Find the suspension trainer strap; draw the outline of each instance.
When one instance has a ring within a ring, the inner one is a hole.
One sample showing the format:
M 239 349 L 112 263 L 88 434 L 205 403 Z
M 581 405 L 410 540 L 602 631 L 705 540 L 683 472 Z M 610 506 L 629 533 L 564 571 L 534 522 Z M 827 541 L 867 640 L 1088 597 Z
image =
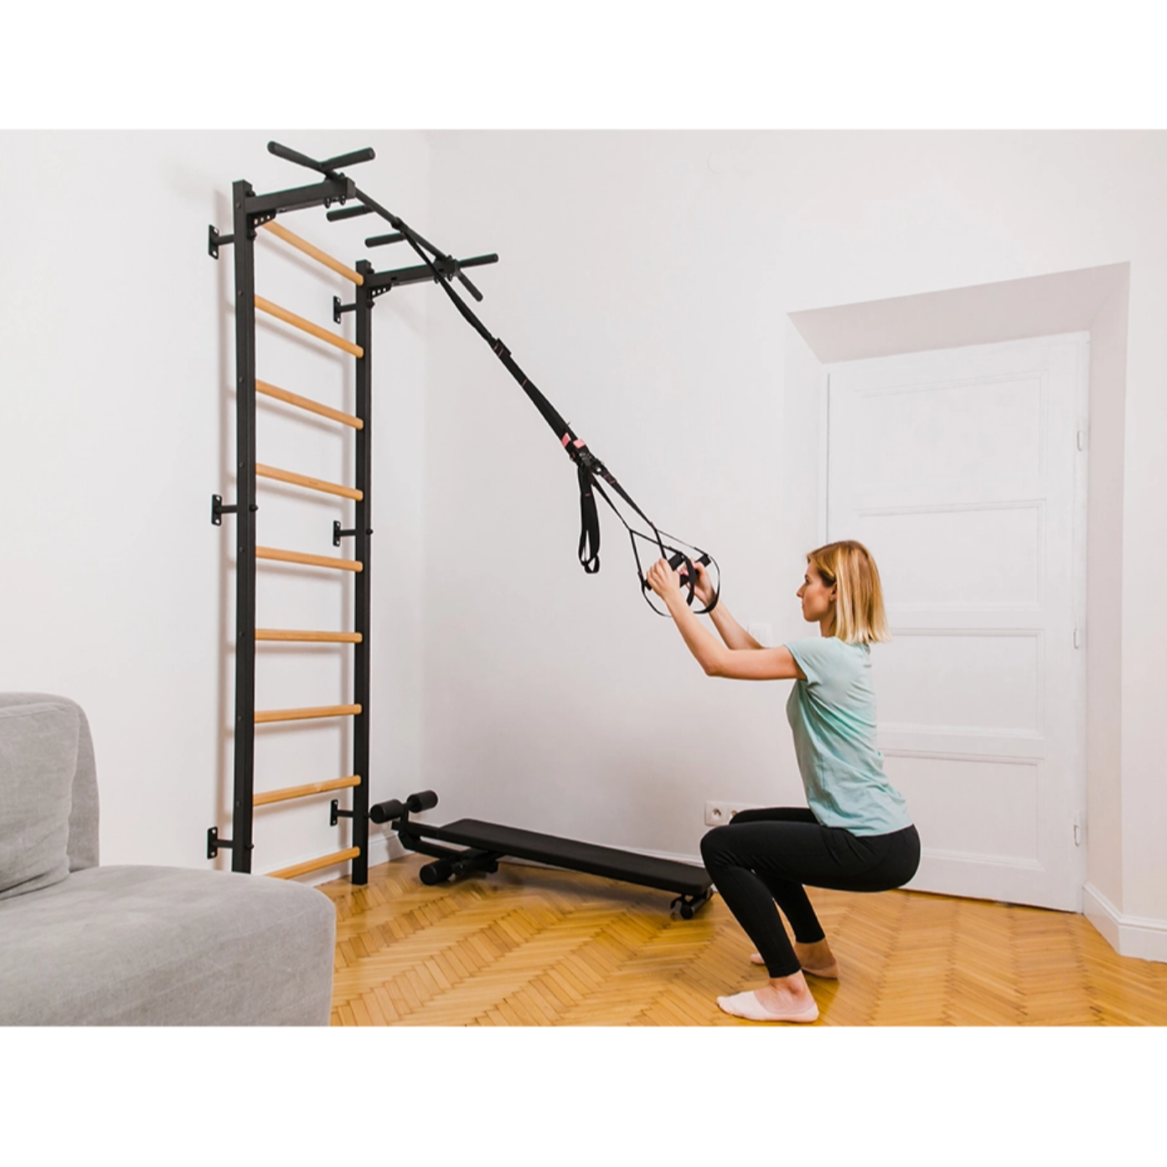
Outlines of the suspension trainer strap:
M 403 237 L 432 273 L 435 280 L 462 316 L 486 342 L 547 422 L 576 466 L 580 497 L 581 531 L 578 549 L 579 560 L 586 574 L 599 572 L 600 528 L 595 496 L 598 492 L 632 536 L 634 556 L 643 591 L 649 590 L 636 547 L 636 534 L 600 484 L 602 479 L 646 523 L 662 558 L 670 558 L 661 533 L 600 460 L 593 454 L 515 361 L 506 345 L 489 331 L 436 267 L 433 259 L 457 267 L 456 262 L 418 235 L 402 220 L 357 188 L 354 193 L 360 201 L 391 224 Z M 682 561 L 686 566 L 682 573 L 688 592 L 688 602 L 692 604 L 696 575 L 691 560 L 681 551 L 672 556 L 674 570 Z M 697 551 L 701 562 L 710 563 L 707 553 Z M 717 602 L 717 594 L 704 612 L 710 612 Z

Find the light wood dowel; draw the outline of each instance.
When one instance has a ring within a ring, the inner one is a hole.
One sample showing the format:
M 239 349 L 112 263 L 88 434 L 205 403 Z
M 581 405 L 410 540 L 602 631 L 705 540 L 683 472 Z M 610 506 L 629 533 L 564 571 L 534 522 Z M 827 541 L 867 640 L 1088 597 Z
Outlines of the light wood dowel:
M 255 547 L 256 559 L 263 559 L 358 572 L 364 570 L 361 561 L 313 555 L 298 552 L 262 547 Z
M 317 859 L 307 861 L 276 871 L 268 873 L 270 878 L 287 879 L 327 867 L 339 864 L 356 857 L 360 854 L 359 848 L 354 847 Z
M 261 380 L 256 380 L 256 392 L 346 425 L 356 429 L 364 429 L 364 423 L 359 417 L 337 410 L 270 384 Z
M 302 708 L 279 710 L 255 711 L 254 720 L 256 724 L 322 718 L 359 715 L 362 711 L 360 704 Z
M 265 229 L 325 266 L 359 286 L 363 286 L 364 280 L 363 276 L 274 221 L 270 221 L 262 225 Z
M 267 300 L 256 294 L 254 298 L 255 307 L 279 319 L 359 358 L 364 356 L 363 348 L 334 333 Z
M 360 776 L 353 775 L 322 782 L 287 788 L 255 794 L 253 798 L 253 805 L 257 807 L 283 801 L 359 786 L 361 782 Z
M 357 489 L 257 463 L 255 469 L 258 476 L 296 485 L 326 493 L 359 501 L 363 499 L 363 492 Z
M 255 634 L 256 641 L 301 642 L 361 643 L 363 639 L 362 633 L 356 632 L 266 629 L 256 629 Z

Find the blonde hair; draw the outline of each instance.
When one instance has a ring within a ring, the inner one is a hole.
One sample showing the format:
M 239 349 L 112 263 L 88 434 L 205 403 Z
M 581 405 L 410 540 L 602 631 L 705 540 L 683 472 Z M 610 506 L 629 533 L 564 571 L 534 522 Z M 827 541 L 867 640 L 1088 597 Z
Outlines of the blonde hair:
M 828 587 L 837 587 L 832 635 L 847 643 L 879 643 L 891 640 L 884 608 L 880 578 L 874 559 L 866 548 L 856 541 L 846 540 L 826 545 L 807 553 L 807 560 Z

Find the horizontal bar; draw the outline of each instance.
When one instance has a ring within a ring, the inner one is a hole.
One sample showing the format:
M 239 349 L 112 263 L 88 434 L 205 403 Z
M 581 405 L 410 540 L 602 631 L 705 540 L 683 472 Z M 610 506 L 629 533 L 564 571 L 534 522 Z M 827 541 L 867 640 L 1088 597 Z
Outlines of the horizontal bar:
M 289 721 L 360 715 L 363 708 L 359 705 L 341 705 L 339 706 L 311 707 L 294 709 L 259 711 L 254 714 L 255 724 Z
M 363 564 L 359 561 L 332 557 L 318 556 L 298 552 L 262 547 L 255 547 L 255 555 L 257 559 L 263 559 L 358 572 L 363 571 Z
M 327 867 L 337 865 L 359 856 L 361 849 L 353 847 L 318 859 L 306 861 L 296 865 L 268 873 L 269 878 L 287 879 Z
M 329 210 L 326 214 L 326 218 L 330 221 L 337 221 L 351 218 L 373 213 L 372 208 L 366 206 L 362 204 L 359 204 L 335 210 Z
M 363 284 L 364 279 L 362 275 L 276 222 L 270 221 L 262 225 L 264 229 L 338 274 L 359 286 Z
M 257 379 L 256 390 L 260 393 L 359 430 L 364 428 L 364 423 L 361 418 L 326 406 L 312 400 Z
M 375 153 L 372 147 L 368 147 L 333 157 L 322 161 L 321 165 L 328 171 L 334 171 L 344 166 L 357 164 L 368 161 L 375 160 Z
M 255 641 L 305 642 L 363 643 L 363 635 L 358 632 L 290 630 L 274 629 L 255 629 Z
M 392 233 L 368 237 L 365 240 L 366 247 L 375 247 L 393 244 L 404 241 L 405 237 L 402 233 Z
M 334 333 L 311 322 L 267 300 L 259 295 L 255 295 L 254 302 L 256 308 L 277 318 L 359 358 L 364 356 L 363 348 Z
M 322 782 L 287 788 L 255 794 L 253 800 L 253 806 L 260 806 L 337 790 L 359 786 L 361 782 L 360 776 L 354 775 Z
M 484 255 L 461 261 L 433 260 L 433 269 L 425 264 L 399 269 L 375 273 L 367 279 L 366 286 L 373 289 L 390 288 L 415 283 L 435 280 L 434 269 L 445 279 L 453 278 L 461 268 L 475 267 L 498 262 L 498 254 Z
M 358 501 L 363 500 L 363 492 L 357 489 L 257 463 L 254 468 L 257 476 L 283 482 Z
M 458 268 L 462 269 L 472 267 L 494 264 L 499 261 L 498 253 L 492 253 L 457 261 Z
M 244 211 L 249 216 L 262 215 L 312 207 L 327 202 L 355 197 L 356 189 L 354 181 L 348 178 L 326 178 L 323 182 L 311 186 L 289 189 L 258 196 L 252 195 L 245 200 Z

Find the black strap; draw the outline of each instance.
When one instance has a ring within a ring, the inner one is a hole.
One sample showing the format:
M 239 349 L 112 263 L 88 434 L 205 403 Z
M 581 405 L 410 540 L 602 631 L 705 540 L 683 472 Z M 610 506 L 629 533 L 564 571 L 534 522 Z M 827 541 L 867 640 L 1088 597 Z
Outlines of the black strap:
M 600 546 L 600 526 L 591 476 L 582 463 L 577 463 L 577 470 L 580 493 L 581 529 L 578 552 L 580 562 L 586 574 L 596 574 L 600 568 L 599 550 Z

